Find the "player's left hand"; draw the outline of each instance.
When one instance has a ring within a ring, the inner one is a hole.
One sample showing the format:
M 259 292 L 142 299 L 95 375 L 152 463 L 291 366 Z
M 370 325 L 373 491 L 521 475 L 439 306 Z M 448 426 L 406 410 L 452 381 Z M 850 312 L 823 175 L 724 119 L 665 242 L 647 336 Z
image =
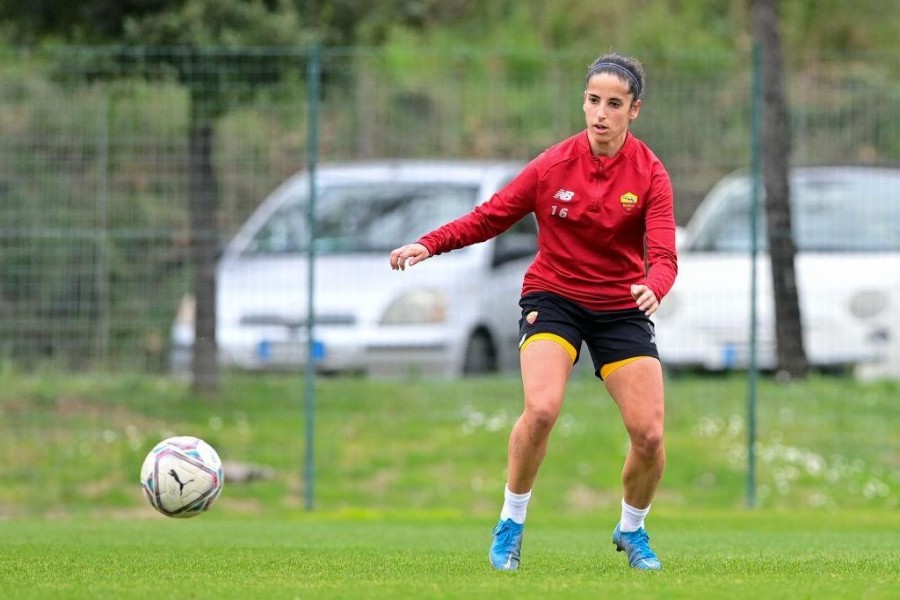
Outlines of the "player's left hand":
M 648 317 L 655 313 L 659 306 L 659 302 L 656 297 L 654 292 L 650 288 L 645 285 L 639 284 L 631 285 L 631 294 L 635 301 L 639 309 L 643 311 Z
M 408 266 L 412 266 L 431 257 L 430 253 L 424 245 L 417 243 L 411 243 L 403 246 L 392 251 L 390 255 L 390 262 L 392 270 L 405 270 Z

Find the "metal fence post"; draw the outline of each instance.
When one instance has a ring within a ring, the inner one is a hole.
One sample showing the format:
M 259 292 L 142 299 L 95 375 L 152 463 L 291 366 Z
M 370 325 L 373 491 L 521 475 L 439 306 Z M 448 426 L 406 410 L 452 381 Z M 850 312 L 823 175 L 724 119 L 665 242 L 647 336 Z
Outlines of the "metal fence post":
M 314 336 L 315 326 L 314 288 L 315 282 L 315 211 L 317 190 L 316 179 L 316 169 L 318 158 L 319 135 L 318 131 L 321 66 L 320 48 L 317 42 L 311 48 L 307 70 L 309 107 L 308 122 L 307 167 L 309 180 L 308 221 L 309 238 L 307 280 L 308 307 L 307 316 L 307 351 L 305 377 L 306 454 L 305 459 L 305 508 L 312 511 L 314 505 L 315 462 L 314 458 L 315 414 L 316 341 Z
M 751 191 L 750 214 L 751 231 L 750 258 L 751 265 L 749 349 L 748 388 L 748 438 L 747 443 L 748 461 L 747 484 L 747 504 L 752 509 L 756 504 L 756 414 L 758 367 L 757 330 L 757 294 L 758 276 L 757 269 L 761 165 L 761 106 L 762 102 L 761 77 L 761 46 L 755 41 L 753 48 L 751 74 L 752 81 L 751 116 Z
M 110 286 L 109 241 L 110 232 L 109 215 L 110 185 L 110 132 L 112 124 L 114 105 L 113 92 L 108 88 L 101 92 L 102 100 L 99 112 L 101 116 L 99 137 L 97 145 L 97 162 L 98 188 L 95 208 L 96 214 L 96 234 L 95 238 L 96 254 L 94 269 L 94 284 L 97 297 L 97 327 L 93 346 L 94 358 L 102 364 L 108 364 L 109 358 L 110 330 Z

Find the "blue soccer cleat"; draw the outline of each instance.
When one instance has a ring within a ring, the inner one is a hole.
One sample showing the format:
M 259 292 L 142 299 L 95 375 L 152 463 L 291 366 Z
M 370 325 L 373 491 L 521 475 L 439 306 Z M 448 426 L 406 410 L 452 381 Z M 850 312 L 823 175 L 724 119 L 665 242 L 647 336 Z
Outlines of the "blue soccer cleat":
M 499 522 L 493 530 L 494 539 L 489 552 L 490 562 L 494 568 L 504 571 L 514 571 L 519 567 L 521 545 L 524 532 L 524 524 L 515 523 L 511 518 Z
M 661 564 L 654 552 L 651 549 L 649 545 L 649 537 L 645 530 L 641 528 L 633 532 L 622 532 L 617 524 L 613 534 L 612 540 L 617 550 L 626 552 L 631 567 L 640 570 L 661 570 Z

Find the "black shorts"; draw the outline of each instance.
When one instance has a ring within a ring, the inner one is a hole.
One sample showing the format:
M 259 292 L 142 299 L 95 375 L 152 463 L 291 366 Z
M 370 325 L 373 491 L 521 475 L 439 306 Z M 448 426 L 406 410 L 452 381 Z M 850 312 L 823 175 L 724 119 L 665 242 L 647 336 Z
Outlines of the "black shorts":
M 604 365 L 640 356 L 658 357 L 654 324 L 639 308 L 604 312 L 590 311 L 560 296 L 544 291 L 523 296 L 519 303 L 522 310 L 519 326 L 519 343 L 520 349 L 532 335 L 545 334 L 559 337 L 568 342 L 574 350 L 573 364 L 579 360 L 582 343 L 586 343 L 592 359 L 595 373 L 600 378 L 600 370 Z

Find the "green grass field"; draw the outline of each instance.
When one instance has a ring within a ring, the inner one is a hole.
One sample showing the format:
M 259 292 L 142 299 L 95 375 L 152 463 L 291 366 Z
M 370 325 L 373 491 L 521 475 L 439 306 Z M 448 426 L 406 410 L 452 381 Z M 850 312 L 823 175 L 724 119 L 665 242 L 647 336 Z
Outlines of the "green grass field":
M 661 573 L 633 572 L 609 541 L 609 519 L 544 516 L 529 519 L 520 571 L 498 574 L 487 563 L 490 523 L 484 518 L 447 517 L 438 514 L 296 515 L 288 517 L 239 518 L 213 513 L 188 521 L 157 519 L 14 521 L 0 525 L 0 598 L 109 598 L 590 598 L 595 597 L 768 599 L 773 598 L 897 598 L 899 520 L 896 515 L 849 514 L 826 519 L 810 514 L 707 512 L 691 514 L 663 511 L 654 518 L 653 539 L 665 566 Z
M 895 381 L 865 384 L 842 378 L 816 378 L 786 385 L 767 380 L 760 382 L 757 508 L 746 508 L 746 384 L 739 377 L 675 378 L 668 383 L 667 443 L 669 466 L 647 526 L 664 565 L 663 573 L 634 573 L 609 541 L 620 499 L 618 481 L 626 440 L 614 406 L 596 381 L 574 379 L 531 504 L 520 572 L 496 574 L 487 563 L 487 550 L 502 498 L 507 434 L 521 404 L 518 381 L 502 378 L 449 382 L 322 379 L 317 384 L 315 510 L 304 510 L 303 380 L 292 376 L 254 377 L 227 375 L 220 398 L 194 398 L 185 384 L 163 378 L 103 374 L 79 375 L 0 373 L 0 598 L 587 598 L 610 594 L 655 598 L 898 598 L 900 563 L 900 459 L 896 434 L 900 386 Z M 183 522 L 156 514 L 142 497 L 138 482 L 139 465 L 154 442 L 173 434 L 195 434 L 213 443 L 225 461 L 268 468 L 273 477 L 242 483 L 230 481 L 211 513 Z

